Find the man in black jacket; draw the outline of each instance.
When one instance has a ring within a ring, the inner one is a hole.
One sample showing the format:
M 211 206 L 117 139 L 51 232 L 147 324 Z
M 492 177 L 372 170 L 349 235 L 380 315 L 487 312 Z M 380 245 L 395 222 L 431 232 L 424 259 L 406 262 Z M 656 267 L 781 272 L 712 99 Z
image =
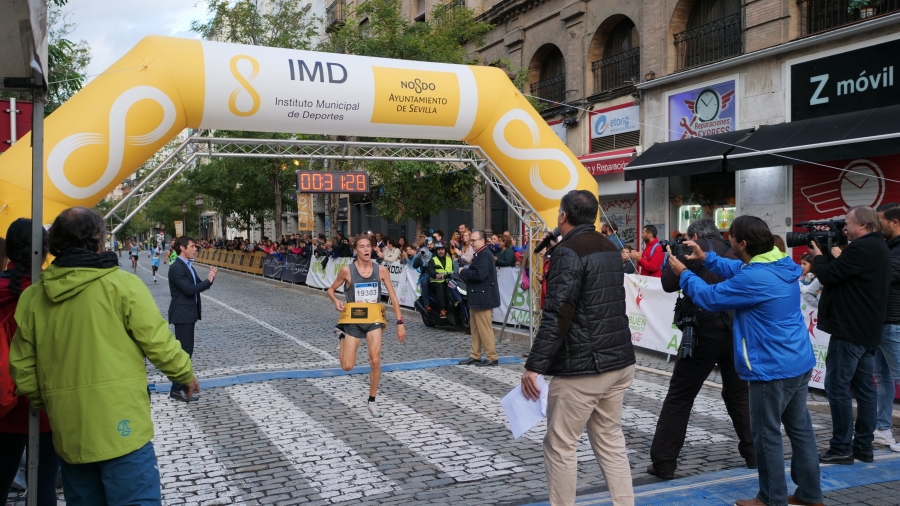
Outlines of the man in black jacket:
M 864 462 L 873 462 L 873 436 L 876 426 L 877 403 L 875 386 L 872 380 L 874 368 L 874 355 L 881 341 L 890 283 L 890 254 L 881 234 L 881 223 L 874 209 L 863 205 L 848 210 L 844 231 L 851 243 L 841 252 L 837 249 L 832 253 L 836 258 L 830 261 L 824 256 L 816 243 L 812 243 L 813 271 L 824 288 L 819 304 L 818 327 L 831 335 L 827 352 L 824 386 L 830 406 L 833 424 L 833 432 L 829 450 L 820 454 L 820 464 L 853 464 L 855 458 Z M 851 388 L 856 396 L 858 409 L 854 435 Z
M 482 229 L 471 232 L 470 240 L 475 251 L 472 263 L 459 269 L 459 274 L 466 282 L 468 297 L 467 301 L 470 314 L 471 347 L 469 359 L 461 361 L 459 365 L 493 366 L 498 365 L 498 356 L 495 346 L 495 339 L 492 324 L 492 310 L 500 306 L 500 296 L 496 269 L 493 255 L 487 247 L 486 234 Z M 486 355 L 486 361 L 481 360 L 482 347 Z
M 874 444 L 889 445 L 893 451 L 900 451 L 900 444 L 896 444 L 891 430 L 893 403 L 895 396 L 894 378 L 900 378 L 900 203 L 889 203 L 878 206 L 877 211 L 882 224 L 882 232 L 890 252 L 890 285 L 888 294 L 886 315 L 883 328 L 881 344 L 875 355 L 875 374 L 877 393 L 877 418 Z
M 181 344 L 182 348 L 191 356 L 194 348 L 194 330 L 195 324 L 201 317 L 201 307 L 202 303 L 200 293 L 210 288 L 216 276 L 218 270 L 212 266 L 206 279 L 201 281 L 194 270 L 192 264 L 197 252 L 196 242 L 188 236 L 181 236 L 174 240 L 174 249 L 179 255 L 169 268 L 168 276 L 171 298 L 168 314 L 169 323 L 173 325 L 176 338 Z M 198 398 L 197 393 L 189 398 L 186 386 L 173 381 L 170 393 L 171 398 L 185 402 Z
M 614 505 L 634 505 L 634 497 L 631 475 L 621 424 L 624 392 L 632 383 L 635 359 L 626 312 L 623 268 L 619 250 L 608 238 L 595 230 L 599 205 L 596 197 L 587 190 L 573 190 L 561 198 L 558 226 L 563 238 L 552 250 L 552 259 L 547 276 L 547 291 L 541 324 L 528 357 L 521 383 L 525 397 L 537 401 L 541 394 L 536 382 L 538 375 L 554 376 L 549 388 L 547 410 L 547 431 L 543 444 L 551 505 L 573 505 L 575 501 L 577 463 L 575 449 L 586 424 L 592 446 L 600 464 Z
M 700 311 L 696 316 L 699 326 L 694 331 L 695 342 L 692 356 L 677 360 L 670 382 L 669 389 L 660 413 L 650 452 L 652 464 L 646 469 L 648 473 L 666 479 L 672 479 L 677 465 L 677 460 L 684 443 L 692 407 L 695 399 L 714 366 L 718 364 L 723 384 L 722 396 L 739 440 L 738 450 L 750 469 L 757 469 L 757 459 L 751 431 L 749 413 L 749 387 L 747 382 L 740 379 L 735 368 L 732 329 L 732 311 Z M 719 256 L 734 258 L 730 244 L 723 239 L 712 219 L 703 219 L 692 223 L 687 230 L 687 236 L 705 252 L 713 251 Z M 696 260 L 688 260 L 683 256 L 677 256 L 678 260 L 710 285 L 719 283 L 723 280 Z M 680 277 L 668 264 L 663 267 L 661 280 L 664 291 L 671 293 L 680 291 Z M 691 303 L 689 297 L 684 295 L 685 303 Z

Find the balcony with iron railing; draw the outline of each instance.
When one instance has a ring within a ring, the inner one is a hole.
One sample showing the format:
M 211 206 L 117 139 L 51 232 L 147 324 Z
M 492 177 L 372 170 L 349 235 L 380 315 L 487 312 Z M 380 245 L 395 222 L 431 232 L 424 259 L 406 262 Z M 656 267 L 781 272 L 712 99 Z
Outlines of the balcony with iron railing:
M 639 79 L 640 73 L 640 47 L 592 62 L 591 66 L 594 80 L 594 94 L 634 85 L 632 79 Z
M 345 24 L 345 9 L 344 0 L 336 0 L 327 6 L 326 11 L 326 32 L 331 32 L 336 30 Z
M 739 55 L 743 53 L 743 31 L 741 14 L 737 13 L 674 35 L 678 70 L 689 68 Z
M 547 79 L 530 84 L 530 94 L 544 100 L 562 103 L 566 100 L 566 74 L 564 73 Z M 548 103 L 548 107 L 554 107 L 561 104 L 552 104 Z
M 803 36 L 827 30 L 882 14 L 900 10 L 900 0 L 874 0 L 862 8 L 850 9 L 850 0 L 798 0 L 800 15 L 800 35 Z

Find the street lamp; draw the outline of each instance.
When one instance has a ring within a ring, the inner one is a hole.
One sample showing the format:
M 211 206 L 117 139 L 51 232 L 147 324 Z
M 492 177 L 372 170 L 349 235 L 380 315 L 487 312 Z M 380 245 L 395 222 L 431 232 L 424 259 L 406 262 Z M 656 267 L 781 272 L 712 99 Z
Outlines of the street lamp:
M 204 200 L 202 194 L 198 194 L 195 198 L 195 202 L 198 208 L 198 239 L 202 239 L 202 208 Z
M 182 235 L 187 235 L 185 234 L 186 230 L 186 216 L 187 208 L 186 204 L 183 204 L 182 207 L 183 218 L 182 225 Z

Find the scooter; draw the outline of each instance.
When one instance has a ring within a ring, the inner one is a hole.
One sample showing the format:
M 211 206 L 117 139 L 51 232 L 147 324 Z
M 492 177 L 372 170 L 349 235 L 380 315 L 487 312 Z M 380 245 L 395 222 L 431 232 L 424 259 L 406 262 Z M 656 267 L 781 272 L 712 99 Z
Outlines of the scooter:
M 462 330 L 468 333 L 470 331 L 469 312 L 467 304 L 467 293 L 465 281 L 456 273 L 452 273 L 445 287 L 435 287 L 429 290 L 429 304 L 424 304 L 421 295 L 415 302 L 415 308 L 421 314 L 424 324 L 428 327 L 444 327 Z M 447 289 L 449 305 L 445 317 L 441 317 L 439 311 L 434 309 L 437 305 L 432 289 Z M 433 311 L 427 311 L 425 306 L 430 306 Z

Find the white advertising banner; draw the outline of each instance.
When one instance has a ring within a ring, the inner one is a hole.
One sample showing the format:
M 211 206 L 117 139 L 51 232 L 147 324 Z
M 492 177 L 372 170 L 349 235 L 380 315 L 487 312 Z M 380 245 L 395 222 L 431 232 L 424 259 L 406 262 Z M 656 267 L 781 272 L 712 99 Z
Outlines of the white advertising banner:
M 478 109 L 478 91 L 474 74 L 467 66 L 397 60 L 254 46 L 236 54 L 235 45 L 202 40 L 206 76 L 202 128 L 222 128 L 242 130 L 291 132 L 313 134 L 338 134 L 382 137 L 421 138 L 457 140 L 465 138 L 472 129 Z
M 625 274 L 626 310 L 632 335 L 633 345 L 673 355 L 677 353 L 681 337 L 681 331 L 673 325 L 675 302 L 677 298 L 677 293 L 667 293 L 662 289 L 661 280 L 657 278 L 632 274 Z
M 334 283 L 341 268 L 349 264 L 353 259 L 348 257 L 336 258 L 329 258 L 327 264 L 323 267 L 321 258 L 314 256 L 311 263 L 306 282 L 307 286 L 323 289 L 327 289 Z M 344 292 L 342 286 L 335 291 Z
M 502 267 L 498 269 L 498 286 L 500 294 L 500 299 L 501 307 L 493 309 L 492 316 L 494 322 L 501 323 L 509 305 L 511 297 L 513 302 L 507 323 L 513 325 L 530 326 L 529 304 L 530 300 L 530 291 L 521 289 L 520 269 L 512 267 Z
M 401 306 L 413 307 L 416 300 L 420 294 L 416 281 L 418 277 L 417 272 L 398 262 L 393 262 L 381 264 L 389 270 L 390 274 L 391 283 L 398 297 L 398 301 Z M 384 280 L 382 280 L 382 295 L 389 295 L 384 285 Z M 415 280 L 411 280 L 414 276 Z
M 824 389 L 825 365 L 830 335 L 817 327 L 818 319 L 818 309 L 803 303 L 801 308 L 808 333 L 811 341 L 814 354 L 816 358 L 816 364 L 813 369 L 812 376 L 809 385 L 813 387 Z M 805 290 L 806 286 L 801 286 L 801 291 Z

